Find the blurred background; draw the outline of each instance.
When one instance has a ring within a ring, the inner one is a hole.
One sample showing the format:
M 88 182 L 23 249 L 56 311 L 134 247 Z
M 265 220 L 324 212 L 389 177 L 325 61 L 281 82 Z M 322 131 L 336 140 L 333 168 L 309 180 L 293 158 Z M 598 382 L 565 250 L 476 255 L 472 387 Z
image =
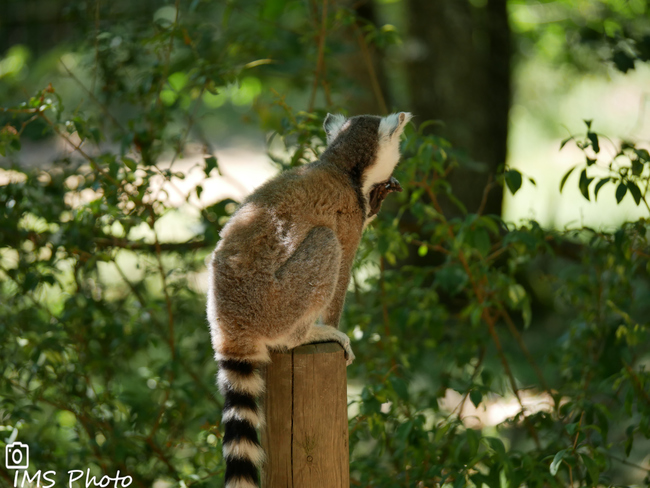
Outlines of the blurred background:
M 322 46 L 328 64 L 318 67 L 320 39 L 305 38 L 321 27 L 314 2 L 295 5 L 291 2 L 199 2 L 185 14 L 187 23 L 210 31 L 209 48 L 201 56 L 221 56 L 243 64 L 213 80 L 196 109 L 191 137 L 200 133 L 220 150 L 247 148 L 255 153 L 241 158 L 264 159 L 270 134 L 279 129 L 281 109 L 273 104 L 281 96 L 295 109 L 316 108 L 345 111 L 348 115 L 410 110 L 420 122 L 431 119 L 441 121 L 437 131 L 466 153 L 470 159 L 493 170 L 505 163 L 536 179 L 537 187 L 526 185 L 516 197 L 503 199 L 494 191 L 488 209 L 512 222 L 532 218 L 549 227 L 609 226 L 641 216 L 629 201 L 615 207 L 612 194 L 604 194 L 599 202 L 588 204 L 572 188 L 561 196 L 555 194 L 562 175 L 580 157 L 569 148 L 560 153 L 560 141 L 583 128 L 583 119 L 594 120 L 594 128 L 616 140 L 648 141 L 647 89 L 649 44 L 647 6 L 644 0 L 614 2 L 566 1 L 544 2 L 508 1 L 416 2 L 400 0 L 335 2 L 328 6 Z M 11 105 L 51 81 L 70 108 L 91 100 L 83 85 L 109 105 L 123 84 L 140 82 L 119 72 L 139 59 L 132 45 L 150 24 L 175 21 L 175 5 L 158 2 L 121 3 L 40 1 L 16 2 L 9 0 L 3 5 L 1 44 L 3 55 L 0 74 L 2 99 Z M 180 64 L 163 96 L 164 105 L 187 105 L 198 96 L 187 89 L 188 76 L 200 67 Z M 488 171 L 481 176 L 467 177 L 460 171 L 451 182 L 463 201 L 476 210 Z M 111 107 L 118 118 L 128 117 L 128 108 Z M 34 143 L 48 138 L 35 130 L 30 135 Z M 117 77 L 99 86 L 113 72 Z M 314 75 L 319 89 L 313 90 Z
M 29 441 L 38 465 L 58 470 L 91 468 L 98 473 L 129 472 L 140 486 L 221 486 L 220 407 L 204 316 L 205 263 L 222 227 L 243 197 L 277 172 L 316 159 L 323 149 L 322 121 L 327 112 L 386 114 L 408 110 L 416 116 L 403 145 L 404 160 L 397 175 L 407 192 L 389 198 L 376 225 L 366 235 L 354 273 L 343 324 L 360 353 L 349 374 L 353 486 L 579 486 L 647 484 L 650 466 L 648 313 L 650 309 L 647 238 L 650 117 L 650 7 L 645 0 L 223 0 L 111 0 L 4 0 L 0 9 L 0 291 L 0 326 L 4 382 L 0 395 L 0 438 Z

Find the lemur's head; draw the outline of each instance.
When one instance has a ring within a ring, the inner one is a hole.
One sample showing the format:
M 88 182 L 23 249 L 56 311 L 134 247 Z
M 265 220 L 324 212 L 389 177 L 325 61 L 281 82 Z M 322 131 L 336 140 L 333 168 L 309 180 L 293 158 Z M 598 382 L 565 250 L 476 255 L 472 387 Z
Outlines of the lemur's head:
M 413 116 L 407 112 L 400 112 L 383 117 L 364 115 L 347 118 L 340 114 L 328 114 L 324 122 L 324 127 L 327 137 L 328 146 L 322 158 L 330 161 L 348 172 L 359 189 L 365 200 L 371 203 L 379 185 L 390 185 L 393 180 L 397 186 L 388 188 L 387 192 L 381 195 L 380 201 L 390 191 L 402 190 L 391 175 L 399 160 L 400 156 L 399 149 L 400 137 L 406 125 Z

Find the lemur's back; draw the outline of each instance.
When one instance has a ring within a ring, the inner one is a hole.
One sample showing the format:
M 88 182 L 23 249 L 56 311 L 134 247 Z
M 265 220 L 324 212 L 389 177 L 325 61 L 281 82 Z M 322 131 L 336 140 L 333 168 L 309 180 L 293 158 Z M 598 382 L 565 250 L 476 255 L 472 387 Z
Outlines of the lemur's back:
M 263 185 L 247 198 L 222 230 L 220 242 L 215 251 L 215 259 L 232 273 L 245 274 L 252 272 L 262 275 L 271 275 L 292 255 L 296 248 L 313 228 L 323 226 L 332 229 L 340 240 L 345 240 L 353 227 L 358 227 L 359 237 L 363 226 L 363 214 L 357 203 L 356 194 L 344 175 L 336 172 L 330 165 L 318 161 L 284 173 Z

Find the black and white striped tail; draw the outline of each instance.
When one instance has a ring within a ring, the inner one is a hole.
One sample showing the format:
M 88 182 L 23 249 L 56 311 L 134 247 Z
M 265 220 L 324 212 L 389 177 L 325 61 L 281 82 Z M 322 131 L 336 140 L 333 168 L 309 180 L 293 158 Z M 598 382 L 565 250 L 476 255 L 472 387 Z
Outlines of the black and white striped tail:
M 264 391 L 264 382 L 253 362 L 237 360 L 219 360 L 218 386 L 225 398 L 222 421 L 225 429 L 223 441 L 223 455 L 226 462 L 225 483 L 225 488 L 257 488 L 259 484 L 258 470 L 264 459 L 264 452 L 258 440 L 256 429 L 263 421 L 262 414 L 257 404 L 257 400 Z

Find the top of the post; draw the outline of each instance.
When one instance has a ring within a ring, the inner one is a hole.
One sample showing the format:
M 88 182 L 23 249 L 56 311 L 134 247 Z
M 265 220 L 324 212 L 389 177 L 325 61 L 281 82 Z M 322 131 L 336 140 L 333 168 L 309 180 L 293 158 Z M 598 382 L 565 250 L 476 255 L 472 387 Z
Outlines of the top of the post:
M 294 354 L 325 354 L 340 353 L 344 351 L 341 345 L 335 342 L 324 342 L 326 343 L 309 344 L 296 347 L 292 350 Z

